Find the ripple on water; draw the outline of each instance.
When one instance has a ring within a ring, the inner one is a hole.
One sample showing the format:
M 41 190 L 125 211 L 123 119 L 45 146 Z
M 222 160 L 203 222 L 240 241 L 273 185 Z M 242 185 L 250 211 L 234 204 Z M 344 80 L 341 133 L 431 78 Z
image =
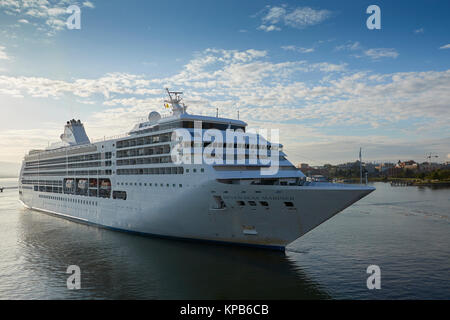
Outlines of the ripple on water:
M 450 251 L 449 206 L 448 191 L 434 190 L 430 192 L 413 188 L 393 188 L 386 184 L 376 184 L 377 190 L 369 196 L 291 244 L 284 253 L 259 250 L 147 238 L 91 227 L 22 208 L 17 200 L 17 191 L 7 191 L 0 196 L 0 299 L 240 299 L 330 299 L 406 299 L 450 299 Z M 72 264 L 80 265 L 82 272 L 82 291 L 69 291 L 66 287 L 66 267 Z M 367 266 L 372 264 L 380 265 L 382 275 L 382 290 L 375 291 L 366 288 Z

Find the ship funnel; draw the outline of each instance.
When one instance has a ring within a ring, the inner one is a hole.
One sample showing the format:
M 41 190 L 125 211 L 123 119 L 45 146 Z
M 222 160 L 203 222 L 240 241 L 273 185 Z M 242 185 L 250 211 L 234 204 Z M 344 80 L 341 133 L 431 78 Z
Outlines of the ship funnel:
M 68 121 L 66 125 L 65 126 L 64 132 L 61 136 L 61 140 L 71 145 L 87 144 L 91 142 L 90 141 L 87 135 L 83 125 L 79 119 L 78 121 L 74 119 L 73 119 L 69 121 Z

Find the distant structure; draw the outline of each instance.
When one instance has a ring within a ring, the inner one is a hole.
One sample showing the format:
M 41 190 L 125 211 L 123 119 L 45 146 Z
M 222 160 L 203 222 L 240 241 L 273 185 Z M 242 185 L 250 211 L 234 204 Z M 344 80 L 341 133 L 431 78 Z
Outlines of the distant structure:
M 396 166 L 394 167 L 397 168 L 404 169 L 417 170 L 419 166 L 414 160 L 405 161 L 403 162 L 399 160 Z
M 309 167 L 310 166 L 306 163 L 302 163 L 297 167 L 300 168 L 302 170 L 308 169 Z
M 385 174 L 385 175 L 389 174 L 390 170 L 391 172 L 393 167 L 394 169 L 395 165 L 394 163 L 387 162 L 383 162 L 376 165 L 375 165 L 374 169 L 375 169 L 381 174 Z

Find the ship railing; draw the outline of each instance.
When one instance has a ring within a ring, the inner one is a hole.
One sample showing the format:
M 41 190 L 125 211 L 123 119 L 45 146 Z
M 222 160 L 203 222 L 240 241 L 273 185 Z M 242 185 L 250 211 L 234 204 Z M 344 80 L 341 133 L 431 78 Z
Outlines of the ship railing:
M 125 138 L 131 136 L 127 133 L 118 135 L 110 136 L 105 136 L 102 138 L 91 139 L 91 143 L 104 142 L 102 141 L 113 140 L 123 138 Z

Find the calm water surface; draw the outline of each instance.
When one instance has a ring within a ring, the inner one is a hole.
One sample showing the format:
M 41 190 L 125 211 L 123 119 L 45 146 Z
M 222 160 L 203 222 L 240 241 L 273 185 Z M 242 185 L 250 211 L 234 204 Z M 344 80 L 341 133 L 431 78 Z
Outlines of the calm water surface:
M 25 209 L 18 203 L 18 190 L 6 190 L 0 194 L 0 299 L 392 299 L 450 299 L 450 189 L 433 189 L 414 187 L 392 187 L 388 184 L 376 183 L 376 191 L 292 244 L 285 253 L 261 250 L 147 238 L 87 226 Z M 82 273 L 82 290 L 69 291 L 66 287 L 68 265 L 79 265 Z M 381 290 L 368 290 L 366 286 L 366 267 L 373 264 L 381 267 Z M 0 186 L 17 185 L 14 179 L 0 179 Z

